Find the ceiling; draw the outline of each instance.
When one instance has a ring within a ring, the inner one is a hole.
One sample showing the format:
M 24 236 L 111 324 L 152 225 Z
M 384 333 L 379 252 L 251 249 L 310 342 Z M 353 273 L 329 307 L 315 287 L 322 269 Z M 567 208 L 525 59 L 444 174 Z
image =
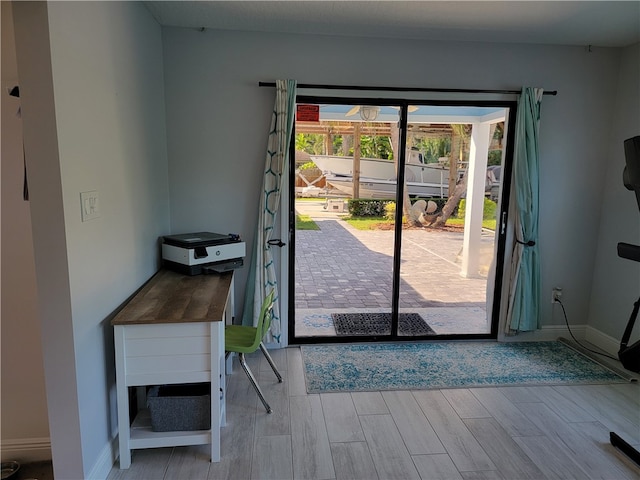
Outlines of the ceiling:
M 624 47 L 640 41 L 640 0 L 630 1 L 374 1 L 237 1 L 146 1 L 146 5 L 161 25 L 182 27 L 271 32 L 455 41 L 572 45 L 600 47 Z

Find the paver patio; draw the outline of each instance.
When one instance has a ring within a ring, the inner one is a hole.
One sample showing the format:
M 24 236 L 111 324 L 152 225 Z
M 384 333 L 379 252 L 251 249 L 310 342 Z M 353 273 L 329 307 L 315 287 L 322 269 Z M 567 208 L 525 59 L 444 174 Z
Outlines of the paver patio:
M 325 315 L 332 311 L 391 311 L 394 232 L 389 230 L 364 231 L 353 228 L 333 213 L 322 210 L 319 203 L 301 202 L 298 211 L 310 215 L 321 229 L 296 231 L 295 250 L 295 294 L 296 324 L 302 322 L 305 315 L 315 315 L 315 320 L 306 324 L 320 324 L 318 315 Z M 455 309 L 460 317 L 461 308 L 466 309 L 464 317 L 473 312 L 473 322 L 468 317 L 459 328 L 460 333 L 466 333 L 469 328 L 478 333 L 486 333 L 488 328 L 486 318 L 486 274 L 475 278 L 461 277 L 458 257 L 462 247 L 463 233 L 425 229 L 404 229 L 401 268 L 400 311 L 416 310 Z M 482 250 L 486 259 L 491 258 L 493 249 L 493 234 L 483 235 Z

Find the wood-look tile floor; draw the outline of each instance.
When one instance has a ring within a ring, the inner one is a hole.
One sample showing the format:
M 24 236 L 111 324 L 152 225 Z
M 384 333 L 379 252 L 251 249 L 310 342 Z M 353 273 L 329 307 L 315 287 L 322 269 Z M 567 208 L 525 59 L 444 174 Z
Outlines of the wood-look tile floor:
M 260 353 L 250 356 L 250 364 L 275 412 L 267 414 L 242 370 L 237 366 L 228 378 L 227 401 L 227 426 L 222 429 L 222 462 L 210 464 L 206 446 L 134 450 L 129 470 L 119 470 L 117 461 L 109 476 L 109 480 L 124 479 L 228 479 L 239 480 L 262 479 L 421 479 L 425 480 L 452 479 L 640 479 L 640 468 L 609 444 L 609 431 L 615 431 L 637 448 L 640 444 L 640 387 L 637 383 L 608 385 L 516 387 L 312 394 L 306 394 L 301 353 L 297 347 L 272 352 L 285 380 L 279 384 Z

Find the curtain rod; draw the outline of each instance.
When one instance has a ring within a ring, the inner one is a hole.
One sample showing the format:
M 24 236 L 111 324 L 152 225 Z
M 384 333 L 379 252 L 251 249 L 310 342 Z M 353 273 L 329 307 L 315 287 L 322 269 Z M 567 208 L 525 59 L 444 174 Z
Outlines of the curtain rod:
M 396 87 L 355 86 L 348 86 L 317 84 L 298 84 L 297 89 L 315 89 L 338 90 L 369 91 L 404 92 L 430 92 L 453 93 L 479 93 L 502 94 L 521 94 L 520 90 L 493 90 L 471 89 L 441 88 L 428 88 Z M 260 81 L 258 87 L 276 87 L 275 82 L 264 82 Z M 543 95 L 557 95 L 557 91 L 543 91 Z

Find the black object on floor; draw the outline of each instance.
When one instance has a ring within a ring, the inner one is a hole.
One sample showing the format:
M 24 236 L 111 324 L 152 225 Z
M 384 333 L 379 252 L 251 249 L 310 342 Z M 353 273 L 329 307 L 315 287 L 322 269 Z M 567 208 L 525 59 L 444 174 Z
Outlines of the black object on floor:
M 621 451 L 636 463 L 636 464 L 640 466 L 640 452 L 636 449 L 614 432 L 610 432 L 610 443 Z
M 42 461 L 27 463 L 21 465 L 17 462 L 2 462 L 2 479 L 19 480 L 54 480 L 52 462 L 50 461 Z
M 364 336 L 387 335 L 391 335 L 391 313 L 332 313 L 331 316 L 338 336 L 355 335 Z M 408 336 L 435 335 L 436 333 L 424 320 L 418 313 L 399 313 L 399 335 Z

